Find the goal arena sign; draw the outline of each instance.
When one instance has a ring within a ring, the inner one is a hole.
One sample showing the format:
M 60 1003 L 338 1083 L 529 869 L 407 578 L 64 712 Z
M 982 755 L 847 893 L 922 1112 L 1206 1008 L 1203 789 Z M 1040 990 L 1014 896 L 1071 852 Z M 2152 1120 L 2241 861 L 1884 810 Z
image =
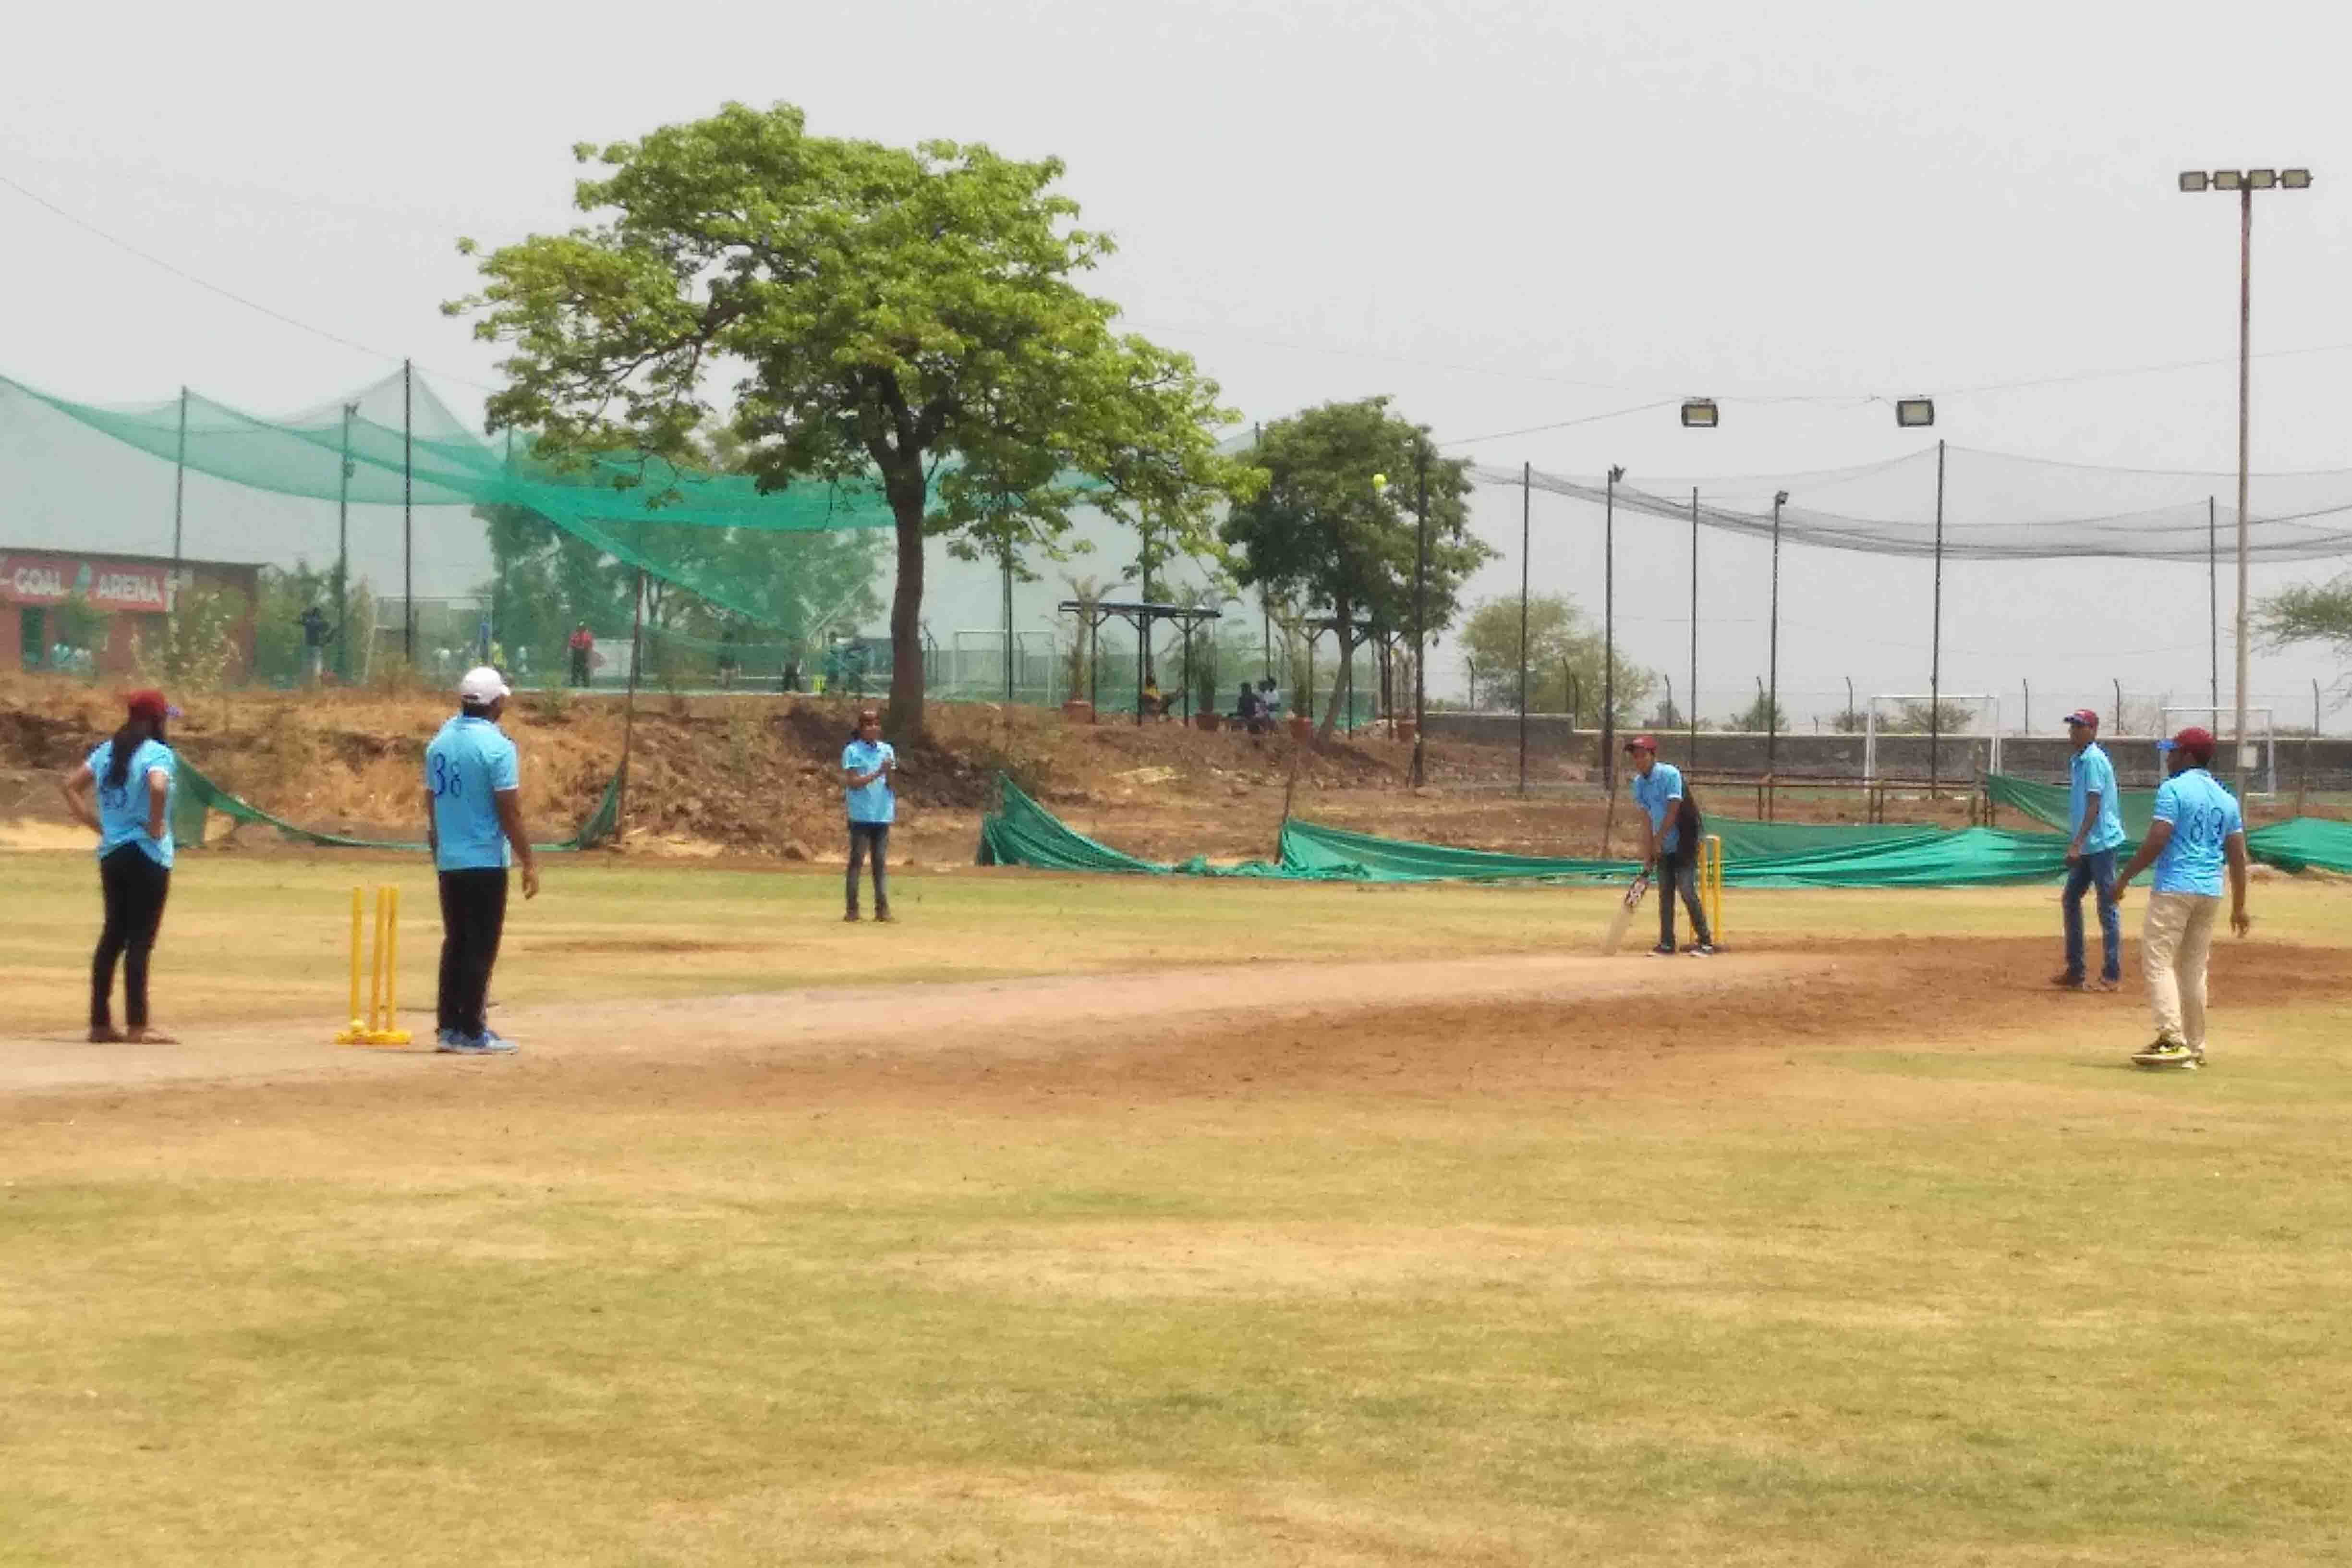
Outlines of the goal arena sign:
M 43 607 L 61 604 L 78 594 L 98 609 L 160 613 L 169 609 L 165 570 L 158 566 L 137 566 L 69 556 L 33 554 L 0 555 L 0 604 Z

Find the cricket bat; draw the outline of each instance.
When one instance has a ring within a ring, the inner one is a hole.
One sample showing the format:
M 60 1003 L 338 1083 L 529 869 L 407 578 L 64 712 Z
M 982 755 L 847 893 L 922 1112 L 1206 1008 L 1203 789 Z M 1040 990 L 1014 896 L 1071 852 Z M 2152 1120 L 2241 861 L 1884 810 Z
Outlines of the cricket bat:
M 1625 892 L 1619 907 L 1612 915 L 1601 943 L 1603 956 L 1613 955 L 1617 952 L 1636 912 L 1651 886 L 1650 871 L 1645 866 L 1633 879 Z

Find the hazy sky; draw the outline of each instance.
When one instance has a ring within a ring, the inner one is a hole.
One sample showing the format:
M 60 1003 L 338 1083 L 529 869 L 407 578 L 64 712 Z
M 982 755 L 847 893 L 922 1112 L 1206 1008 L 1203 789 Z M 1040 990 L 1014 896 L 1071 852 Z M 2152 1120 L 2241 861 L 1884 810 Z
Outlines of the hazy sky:
M 1067 161 L 1066 188 L 1122 249 L 1096 280 L 1138 330 L 1192 352 L 1249 418 L 1379 392 L 1481 460 L 1590 474 L 1616 462 L 1655 489 L 1868 462 L 1918 448 L 1881 398 L 1929 393 L 1955 445 L 2070 460 L 2224 472 L 2233 465 L 2237 236 L 2232 199 L 2178 194 L 2180 168 L 2307 164 L 2318 184 L 2256 200 L 2256 468 L 2352 468 L 2340 389 L 2352 366 L 2352 301 L 2340 283 L 2352 189 L 2352 122 L 2341 110 L 2344 22 L 2314 5 L 1724 4 L 920 4 L 859 6 L 419 4 L 355 9 L 227 1 L 209 6 L 21 7 L 12 17 L 0 176 L 191 274 L 363 349 L 275 321 L 123 253 L 0 185 L 0 373 L 97 402 L 161 401 L 184 382 L 263 411 L 318 403 L 411 353 L 452 399 L 477 397 L 496 357 L 435 309 L 471 282 L 454 237 L 496 242 L 567 222 L 572 142 L 627 137 L 734 99 L 801 104 L 815 132 L 903 142 L 937 135 Z M 2074 562 L 1952 571 L 1946 606 L 1946 689 L 2034 690 L 2037 720 L 2111 689 L 2203 696 L 2205 581 L 2196 569 Z M 1792 550 L 1784 562 L 1781 686 L 1802 720 L 1834 689 L 1918 689 L 1927 680 L 1927 564 Z M 1633 657 L 1687 677 L 1688 535 L 1633 521 L 1619 535 L 1619 626 Z M 1761 549 L 1709 535 L 1702 576 L 1704 706 L 1725 709 L 1765 668 Z M 1599 610 L 1599 519 L 1588 507 L 1538 499 L 1534 578 Z M 2318 649 L 2256 655 L 2254 687 L 2301 715 L 2333 662 Z M 1467 441 L 1697 394 L 1724 400 L 1723 428 L 1686 433 L 1665 407 L 1542 433 Z M 1479 589 L 1517 587 L 1517 496 L 1486 498 L 1480 526 L 1513 553 Z M 2256 572 L 2256 589 L 2334 572 L 2333 563 Z

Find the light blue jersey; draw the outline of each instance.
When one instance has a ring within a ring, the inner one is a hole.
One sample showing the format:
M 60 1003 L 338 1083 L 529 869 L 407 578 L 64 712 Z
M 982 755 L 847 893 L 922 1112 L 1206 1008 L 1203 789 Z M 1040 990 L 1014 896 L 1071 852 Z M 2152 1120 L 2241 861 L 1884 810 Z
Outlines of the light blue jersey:
M 2189 893 L 2217 897 L 2222 893 L 2227 838 L 2243 828 L 2241 805 L 2203 768 L 2191 768 L 2167 780 L 2158 790 L 2152 818 L 2172 825 L 2172 834 L 2155 863 L 2154 891 L 2161 893 Z
M 431 794 L 436 841 L 436 868 L 444 871 L 503 868 L 509 865 L 511 852 L 497 809 L 495 793 L 519 788 L 519 760 L 515 746 L 489 719 L 460 714 L 447 721 L 426 750 L 425 781 Z
M 895 820 L 895 799 L 887 773 L 860 788 L 844 788 L 848 819 L 851 823 L 888 824 Z M 845 751 L 841 763 L 845 771 L 863 773 L 876 771 L 885 760 L 895 761 L 895 749 L 887 742 L 867 742 L 861 739 L 851 742 Z
M 1663 761 L 1655 763 L 1646 777 L 1637 773 L 1632 785 L 1633 799 L 1647 816 L 1657 837 L 1657 847 L 1662 854 L 1678 848 L 1679 823 L 1668 824 L 1671 803 L 1684 796 L 1684 779 L 1678 768 Z
M 175 852 L 171 819 L 176 801 L 176 757 L 169 747 L 152 739 L 144 740 L 134 752 L 121 787 L 110 787 L 106 782 L 115 743 L 110 739 L 96 747 L 86 759 L 97 782 L 97 798 L 101 834 L 98 853 L 100 859 L 127 844 L 136 844 L 149 858 L 168 870 L 173 865 Z M 170 775 L 163 838 L 152 838 L 147 831 L 150 805 L 148 776 L 158 768 Z
M 2071 765 L 2070 830 L 2084 833 L 2081 847 L 2085 853 L 2095 853 L 2118 847 L 2126 839 L 2120 815 L 2119 794 L 2113 764 L 2102 748 L 2095 742 L 2073 757 Z M 2084 832 L 2084 823 L 2089 795 L 2095 792 L 2101 796 L 2098 818 Z

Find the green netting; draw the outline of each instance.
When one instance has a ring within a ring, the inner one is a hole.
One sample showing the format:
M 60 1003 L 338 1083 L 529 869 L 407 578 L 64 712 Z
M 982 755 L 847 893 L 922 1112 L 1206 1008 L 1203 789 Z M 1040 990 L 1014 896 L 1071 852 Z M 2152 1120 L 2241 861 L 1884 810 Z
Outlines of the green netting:
M 1985 792 L 1996 805 L 2013 808 L 2063 833 L 2072 833 L 2071 794 L 2069 786 L 2040 783 L 2001 774 L 1986 774 L 1982 780 Z M 2152 816 L 2155 792 L 2151 790 L 2119 789 L 2118 807 L 2128 841 L 2135 844 L 2146 836 Z
M 1175 865 L 1145 861 L 1077 834 L 1009 782 L 998 779 L 996 805 L 982 821 L 978 863 L 1068 871 L 1209 875 L 1371 882 L 1622 880 L 1636 868 L 1633 860 L 1521 856 L 1391 839 L 1293 819 L 1281 829 L 1279 861 L 1214 867 L 1200 857 Z M 1977 827 L 1957 830 L 1873 825 L 1781 825 L 1715 820 L 1709 826 L 1725 842 L 1725 884 L 1761 888 L 1874 888 L 1993 886 L 2055 881 L 2066 874 L 2064 835 Z M 2252 857 L 2283 868 L 2352 871 L 2352 825 L 2300 818 L 2248 835 Z
M 2352 824 L 2316 818 L 2298 817 L 2254 829 L 2247 834 L 2248 853 L 2256 860 L 2291 872 L 2315 869 L 2352 875 Z
M 178 792 L 174 808 L 173 829 L 175 838 L 187 847 L 201 847 L 205 840 L 206 813 L 215 811 L 241 824 L 257 823 L 276 829 L 281 836 L 299 842 L 331 847 L 391 849 L 424 852 L 428 847 L 425 842 L 373 839 L 300 827 L 251 805 L 215 784 L 182 755 L 177 767 Z M 571 838 L 532 846 L 541 852 L 572 852 L 591 848 L 611 837 L 617 826 L 622 775 L 617 772 L 606 785 L 598 804 Z

